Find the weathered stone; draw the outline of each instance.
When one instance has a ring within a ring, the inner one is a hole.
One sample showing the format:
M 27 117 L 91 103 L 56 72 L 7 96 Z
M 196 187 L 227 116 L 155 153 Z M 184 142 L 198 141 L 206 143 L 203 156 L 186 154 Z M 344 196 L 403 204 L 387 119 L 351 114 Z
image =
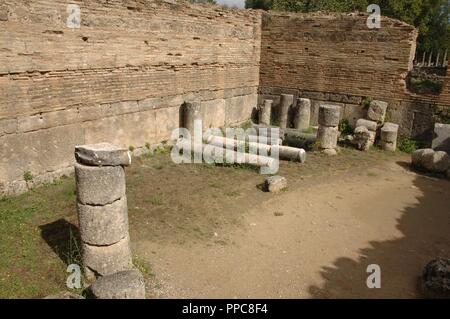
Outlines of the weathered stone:
M 272 124 L 271 123 L 271 115 L 273 103 L 273 100 L 264 100 L 264 102 L 261 106 L 259 110 L 259 124 L 268 125 Z
M 372 145 L 373 145 L 372 140 L 372 138 L 369 130 L 364 126 L 360 126 L 355 129 L 354 134 L 353 142 L 359 150 L 365 151 L 369 150 Z
M 271 154 L 276 153 L 278 153 L 280 159 L 293 161 L 297 161 L 303 163 L 306 161 L 306 153 L 304 149 L 291 147 L 287 146 L 277 146 L 275 145 L 271 147 Z
M 125 175 L 123 167 L 119 166 L 106 166 L 102 167 L 88 166 L 76 163 L 75 166 L 75 171 L 77 190 L 77 196 L 78 200 L 81 204 L 94 205 L 104 205 L 115 202 L 117 200 L 125 196 Z
M 339 132 L 337 127 L 320 126 L 317 135 L 317 144 L 320 149 L 332 149 L 336 148 Z
M 434 154 L 434 150 L 432 149 L 421 149 L 414 151 L 411 155 L 412 166 L 416 168 L 423 168 L 423 156 L 428 153 L 430 154 Z
M 294 96 L 289 94 L 282 94 L 281 97 L 280 105 L 279 110 L 279 125 L 281 129 L 287 128 L 288 118 L 289 109 L 293 104 L 294 100 Z
M 131 269 L 132 265 L 131 253 L 130 249 L 129 236 L 112 245 L 106 246 L 96 246 L 81 242 L 83 265 L 85 269 L 85 273 L 88 279 L 94 279 L 93 277 L 109 275 L 121 271 Z
M 444 151 L 450 154 L 450 124 L 446 124 L 436 123 L 434 129 L 435 137 L 433 140 L 432 144 L 432 148 L 437 151 Z
M 356 123 L 356 127 L 360 127 L 362 126 L 366 127 L 369 131 L 374 131 L 374 133 L 377 129 L 377 122 L 364 119 L 359 119 Z
M 103 206 L 93 206 L 77 203 L 77 207 L 80 233 L 82 241 L 91 245 L 101 246 L 106 245 L 110 245 L 118 242 L 128 235 L 128 225 L 127 202 L 126 197 L 124 197 L 114 203 Z
M 145 284 L 143 276 L 137 269 L 131 269 L 133 270 L 122 271 L 109 275 L 100 278 L 89 287 L 89 290 L 93 297 L 100 299 L 145 299 Z
M 127 166 L 131 164 L 131 156 L 129 152 L 126 148 L 108 143 L 97 143 L 99 144 L 84 145 L 75 147 L 75 156 L 78 163 L 87 165 L 98 166 Z
M 271 176 L 266 179 L 265 183 L 265 187 L 266 191 L 273 193 L 277 193 L 287 188 L 287 179 L 281 176 Z
M 433 171 L 439 173 L 446 173 L 446 172 L 450 167 L 450 157 L 446 152 L 440 151 L 438 151 L 434 153 L 433 158 Z
M 297 101 L 296 110 L 295 108 L 293 123 L 295 129 L 301 130 L 305 130 L 309 128 L 310 127 L 311 109 L 311 101 L 308 99 L 302 98 L 298 98 Z
M 183 112 L 182 110 L 183 118 L 183 127 L 189 130 L 192 136 L 193 136 L 194 132 L 194 125 L 195 121 L 202 120 L 201 108 L 201 104 L 197 102 L 186 102 L 183 106 Z
M 319 108 L 319 116 L 318 121 L 319 125 L 323 126 L 332 127 L 336 127 L 339 125 L 340 117 L 340 107 L 336 105 L 321 105 Z
M 434 150 L 430 151 L 425 151 L 422 153 L 422 157 L 420 163 L 421 163 L 421 167 L 429 171 L 434 171 Z
M 388 107 L 388 103 L 382 101 L 374 100 L 370 103 L 370 104 L 367 115 L 367 119 L 381 123 L 384 123 L 387 109 Z
M 392 123 L 385 123 L 381 130 L 381 147 L 383 150 L 390 151 L 396 151 L 397 147 L 397 140 L 399 125 Z
M 423 271 L 422 275 L 421 280 L 422 291 L 426 297 L 431 298 L 443 298 L 447 299 L 450 298 L 450 259 L 438 258 L 428 263 Z
M 330 156 L 336 156 L 337 154 L 337 153 L 336 149 L 325 149 L 322 151 L 325 155 Z

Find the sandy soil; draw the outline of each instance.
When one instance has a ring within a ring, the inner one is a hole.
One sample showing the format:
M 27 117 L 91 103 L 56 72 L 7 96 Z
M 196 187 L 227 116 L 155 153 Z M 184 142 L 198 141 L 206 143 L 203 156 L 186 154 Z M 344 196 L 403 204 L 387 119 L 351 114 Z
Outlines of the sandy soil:
M 352 152 L 333 159 L 312 155 L 304 168 L 292 163 L 283 164 L 280 174 L 288 178 L 289 190 L 277 195 L 264 193 L 256 186 L 264 180 L 263 176 L 251 171 L 232 168 L 206 168 L 202 166 L 168 167 L 152 167 L 144 160 L 127 174 L 142 173 L 142 168 L 148 166 L 147 175 L 142 175 L 142 183 L 132 184 L 129 196 L 132 205 L 130 215 L 133 250 L 151 266 L 155 277 L 150 290 L 150 297 L 169 298 L 419 298 L 417 279 L 426 263 L 437 256 L 450 257 L 450 181 L 419 175 L 409 170 L 407 155 L 364 155 Z M 368 264 L 378 264 L 381 268 L 381 289 L 368 289 L 366 284 Z M 139 188 L 148 197 L 141 198 L 133 197 L 133 189 Z M 147 182 L 160 175 L 165 177 L 152 183 Z M 150 200 L 152 209 L 141 209 Z

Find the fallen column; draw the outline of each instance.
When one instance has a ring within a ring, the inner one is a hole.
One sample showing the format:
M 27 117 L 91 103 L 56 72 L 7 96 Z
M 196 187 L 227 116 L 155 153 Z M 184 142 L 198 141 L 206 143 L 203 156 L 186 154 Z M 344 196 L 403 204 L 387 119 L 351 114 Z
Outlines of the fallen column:
M 322 105 L 319 109 L 319 127 L 317 137 L 317 142 L 318 148 L 328 155 L 336 155 L 336 150 L 339 133 L 338 127 L 340 118 L 340 107 L 333 105 Z
M 270 125 L 271 123 L 271 113 L 273 104 L 273 100 L 264 100 L 263 105 L 260 107 L 259 112 L 259 124 Z
M 293 124 L 295 129 L 302 131 L 307 129 L 310 127 L 311 107 L 311 102 L 309 99 L 299 98 L 298 100 L 297 98 L 297 103 L 294 114 Z
M 282 94 L 281 97 L 280 105 L 279 110 L 279 124 L 280 128 L 284 129 L 288 127 L 288 117 L 289 109 L 293 104 L 294 100 L 294 96 L 289 94 Z
M 130 165 L 131 159 L 127 149 L 105 143 L 80 146 L 75 147 L 75 155 L 77 162 L 75 166 L 75 171 L 77 195 L 77 209 L 81 240 L 83 268 L 87 279 L 92 280 L 98 277 L 112 274 L 120 271 L 132 269 L 132 263 L 129 239 L 126 188 L 124 166 Z

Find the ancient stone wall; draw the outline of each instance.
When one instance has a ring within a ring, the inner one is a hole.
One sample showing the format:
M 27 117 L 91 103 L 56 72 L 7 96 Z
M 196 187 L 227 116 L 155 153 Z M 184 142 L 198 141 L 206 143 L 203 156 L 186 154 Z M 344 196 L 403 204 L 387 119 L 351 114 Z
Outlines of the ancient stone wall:
M 24 172 L 31 172 L 35 183 L 71 170 L 74 145 L 109 142 L 127 146 L 141 147 L 169 139 L 172 130 L 179 126 L 179 109 L 184 101 L 201 101 L 205 126 L 221 126 L 247 120 L 256 104 L 259 78 L 260 44 L 260 12 L 224 9 L 216 6 L 160 1 L 102 0 L 69 1 L 81 7 L 81 29 L 71 29 L 66 26 L 68 0 L 2 0 L 0 7 L 0 191 L 19 192 L 27 188 Z
M 369 29 L 366 23 L 368 15 L 361 13 L 339 14 L 305 14 L 275 13 L 271 12 L 262 16 L 260 88 L 260 104 L 264 98 L 274 99 L 277 105 L 281 93 L 293 94 L 297 97 L 310 98 L 312 102 L 312 124 L 317 125 L 319 105 L 328 102 L 342 106 L 341 116 L 349 120 L 350 124 L 354 125 L 357 119 L 365 117 L 366 110 L 362 106 L 365 98 L 377 99 L 389 102 L 388 120 L 400 124 L 400 135 L 422 139 L 429 139 L 433 124 L 433 110 L 437 102 L 450 107 L 450 101 L 448 97 L 448 82 L 441 95 L 418 95 L 410 93 L 406 86 L 406 78 L 412 67 L 416 45 L 417 30 L 408 24 L 382 16 L 381 29 Z

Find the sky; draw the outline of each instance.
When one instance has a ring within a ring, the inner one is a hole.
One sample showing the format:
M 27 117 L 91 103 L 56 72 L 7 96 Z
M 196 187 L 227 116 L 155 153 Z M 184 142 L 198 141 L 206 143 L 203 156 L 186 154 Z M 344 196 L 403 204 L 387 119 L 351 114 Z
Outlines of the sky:
M 245 8 L 245 0 L 218 0 L 216 1 L 220 4 L 225 4 L 231 7 Z

